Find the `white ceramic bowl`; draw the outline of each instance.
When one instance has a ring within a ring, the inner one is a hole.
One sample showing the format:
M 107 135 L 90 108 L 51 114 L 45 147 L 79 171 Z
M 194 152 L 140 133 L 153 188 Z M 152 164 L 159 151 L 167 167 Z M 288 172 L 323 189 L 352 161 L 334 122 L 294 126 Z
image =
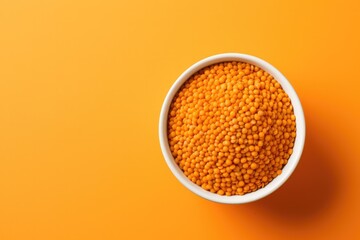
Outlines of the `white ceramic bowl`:
M 204 198 L 218 203 L 235 204 L 239 204 L 251 202 L 262 198 L 270 194 L 280 187 L 290 176 L 295 169 L 300 159 L 303 150 L 305 139 L 305 122 L 303 110 L 299 99 L 295 91 L 287 79 L 275 67 L 263 60 L 250 55 L 234 53 L 226 53 L 212 56 L 204 59 L 196 63 L 183 72 L 170 89 L 163 103 L 160 115 L 159 126 L 159 134 L 161 149 L 166 162 L 172 172 L 175 176 L 183 185 L 194 193 Z M 236 196 L 222 196 L 205 190 L 188 179 L 179 167 L 175 162 L 170 150 L 168 142 L 167 131 L 168 111 L 173 98 L 184 82 L 190 78 L 195 73 L 201 69 L 210 65 L 227 61 L 239 61 L 249 63 L 259 67 L 273 76 L 281 85 L 284 90 L 289 96 L 291 100 L 296 118 L 296 137 L 292 154 L 287 163 L 282 170 L 282 173 L 274 179 L 266 186 L 254 192 Z

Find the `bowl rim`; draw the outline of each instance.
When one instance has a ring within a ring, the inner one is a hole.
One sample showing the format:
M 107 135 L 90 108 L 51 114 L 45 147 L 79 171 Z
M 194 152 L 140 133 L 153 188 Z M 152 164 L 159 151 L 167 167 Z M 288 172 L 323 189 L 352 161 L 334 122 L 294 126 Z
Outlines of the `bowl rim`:
M 220 203 L 231 204 L 242 204 L 258 200 L 267 196 L 272 193 L 284 184 L 294 171 L 301 157 L 305 142 L 306 129 L 303 109 L 299 98 L 291 84 L 284 75 L 271 64 L 257 57 L 251 55 L 238 53 L 221 53 L 205 58 L 193 64 L 182 73 L 172 85 L 167 94 L 162 105 L 159 120 L 159 135 L 160 145 L 165 161 L 173 174 L 184 186 L 197 195 L 211 201 Z M 174 160 L 168 143 L 167 130 L 168 112 L 173 98 L 183 84 L 194 74 L 201 69 L 213 64 L 227 61 L 237 61 L 249 63 L 259 67 L 273 76 L 280 84 L 284 90 L 289 96 L 291 100 L 296 118 L 296 136 L 292 153 L 287 163 L 284 167 L 281 174 L 275 178 L 268 184 L 264 187 L 253 192 L 242 195 L 222 196 L 205 190 L 188 179 Z

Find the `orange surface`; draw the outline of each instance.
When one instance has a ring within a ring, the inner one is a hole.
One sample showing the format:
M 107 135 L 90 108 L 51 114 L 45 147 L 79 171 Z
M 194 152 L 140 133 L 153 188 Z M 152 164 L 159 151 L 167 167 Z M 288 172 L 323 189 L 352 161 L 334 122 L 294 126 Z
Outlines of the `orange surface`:
M 360 194 L 360 124 L 359 64 L 360 46 L 360 1 L 176 1 L 45 1 L 34 0 L 30 1 L 0 1 L 0 240 L 21 239 L 156 239 L 289 239 L 354 239 L 359 236 Z M 180 73 L 196 61 L 210 55 L 223 52 L 236 52 L 252 54 L 270 62 L 286 75 L 297 91 L 302 101 L 307 121 L 307 139 L 302 159 L 294 174 L 284 186 L 272 195 L 255 203 L 234 206 L 212 203 L 192 194 L 177 181 L 165 164 L 159 147 L 157 129 L 160 108 L 167 91 Z

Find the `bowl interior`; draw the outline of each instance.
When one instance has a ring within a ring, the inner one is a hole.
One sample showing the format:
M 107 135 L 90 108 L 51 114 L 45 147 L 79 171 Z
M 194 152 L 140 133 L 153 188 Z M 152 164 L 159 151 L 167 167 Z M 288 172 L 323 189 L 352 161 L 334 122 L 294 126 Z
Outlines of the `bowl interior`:
M 233 204 L 237 204 L 255 201 L 268 195 L 277 189 L 285 182 L 295 169 L 302 153 L 305 139 L 305 119 L 300 101 L 294 89 L 285 77 L 274 67 L 263 60 L 256 57 L 244 54 L 230 53 L 225 54 L 221 54 L 206 58 L 196 63 L 189 68 L 178 78 L 169 91 L 165 99 L 160 113 L 159 130 L 160 145 L 165 159 L 169 167 L 178 180 L 187 188 L 196 194 L 204 198 L 215 202 Z M 225 62 L 228 61 L 237 61 L 246 62 L 257 66 L 272 75 L 280 84 L 284 90 L 289 96 L 291 100 L 296 118 L 296 136 L 292 155 L 290 157 L 287 164 L 284 167 L 282 173 L 263 188 L 259 189 L 254 192 L 240 196 L 222 196 L 205 190 L 188 179 L 174 160 L 168 144 L 167 129 L 168 111 L 173 98 L 182 85 L 195 73 L 203 68 L 216 63 Z

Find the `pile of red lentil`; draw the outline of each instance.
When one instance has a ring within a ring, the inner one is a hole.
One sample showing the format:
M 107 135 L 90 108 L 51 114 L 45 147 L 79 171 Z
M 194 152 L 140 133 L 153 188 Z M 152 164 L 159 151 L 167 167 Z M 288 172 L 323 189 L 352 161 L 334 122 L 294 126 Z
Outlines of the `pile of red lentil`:
M 176 162 L 184 173 L 190 180 L 208 191 L 222 195 L 241 195 L 252 192 L 264 187 L 276 177 L 282 173 L 282 169 L 292 153 L 296 134 L 295 118 L 291 101 L 278 82 L 268 73 L 254 65 L 241 62 L 222 62 L 202 69 L 185 82 L 174 98 L 170 107 L 168 121 L 168 138 L 171 151 Z

